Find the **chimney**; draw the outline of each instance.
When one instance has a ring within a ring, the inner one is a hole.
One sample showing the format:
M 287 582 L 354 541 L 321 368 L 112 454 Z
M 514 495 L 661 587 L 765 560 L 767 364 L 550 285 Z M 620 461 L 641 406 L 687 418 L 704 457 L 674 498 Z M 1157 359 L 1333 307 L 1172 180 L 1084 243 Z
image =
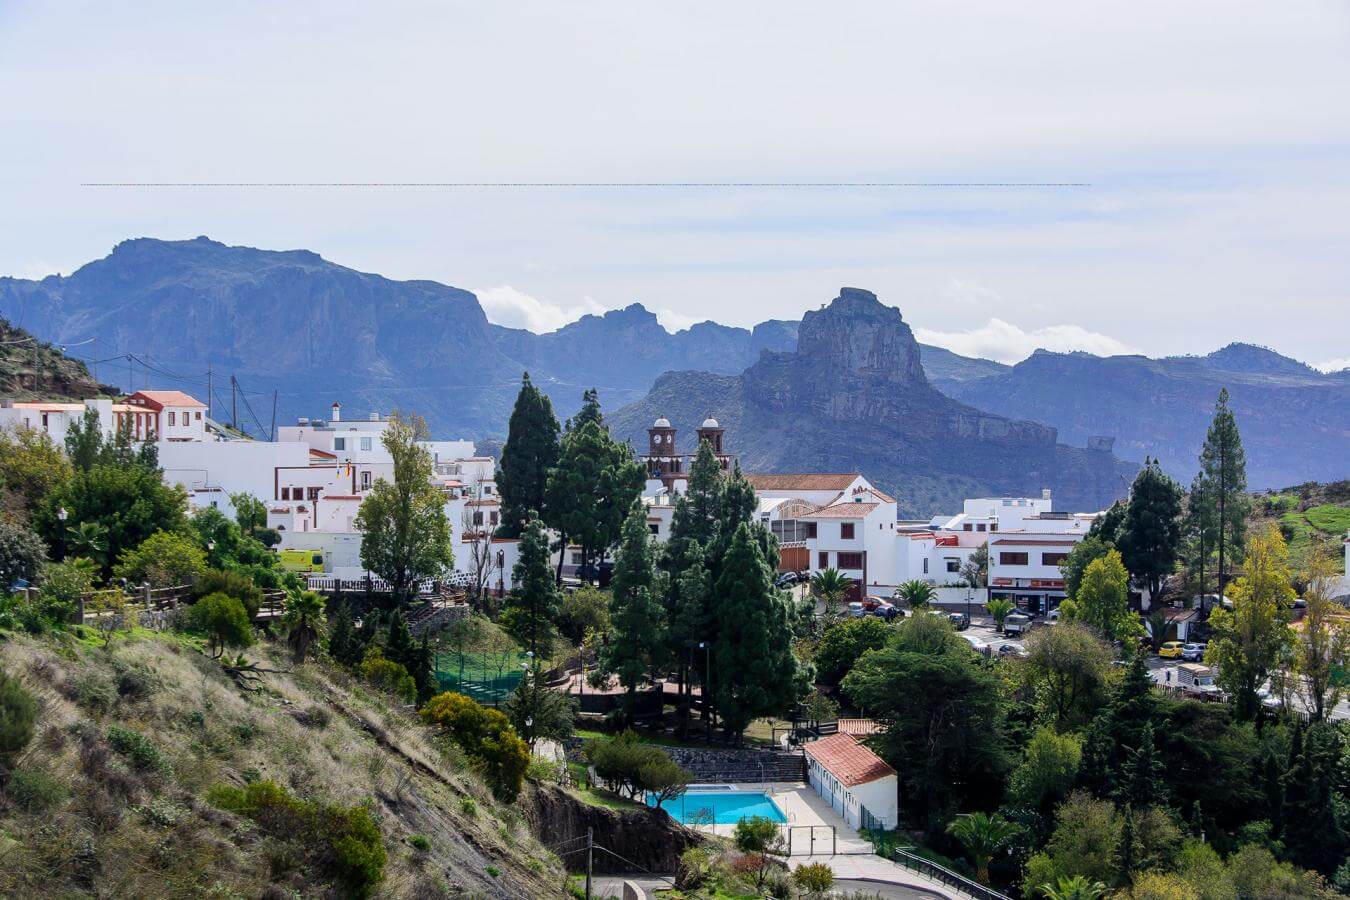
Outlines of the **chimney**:
M 339 402 L 333 402 L 331 409 L 331 417 L 330 421 L 335 422 L 340 422 L 340 409 L 341 407 Z

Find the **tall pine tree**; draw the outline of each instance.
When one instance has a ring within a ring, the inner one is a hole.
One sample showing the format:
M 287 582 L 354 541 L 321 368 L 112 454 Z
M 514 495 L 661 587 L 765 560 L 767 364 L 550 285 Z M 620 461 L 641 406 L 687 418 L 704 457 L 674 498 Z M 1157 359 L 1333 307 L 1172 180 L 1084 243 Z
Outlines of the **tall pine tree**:
M 1161 471 L 1158 461 L 1146 459 L 1144 467 L 1134 480 L 1123 520 L 1119 525 L 1116 542 L 1124 564 L 1132 577 L 1148 586 L 1153 604 L 1157 604 L 1164 580 L 1174 570 L 1181 539 L 1182 490 L 1176 482 Z
M 792 635 L 791 607 L 774 587 L 760 541 L 748 523 L 743 521 L 732 535 L 722 560 L 722 573 L 716 582 L 714 618 L 717 632 L 713 649 L 715 677 L 712 694 L 727 731 L 739 737 L 754 718 L 786 713 L 796 700 L 799 686 L 798 665 L 791 648 Z
M 616 541 L 631 505 L 639 496 L 645 481 L 645 469 L 634 457 L 630 446 L 614 440 L 599 422 L 587 420 L 579 427 L 575 425 L 564 437 L 558 463 L 550 473 L 545 494 L 546 522 L 559 532 L 564 549 L 569 541 L 580 545 L 584 564 L 588 564 L 604 556 Z
M 529 517 L 545 513 L 545 491 L 549 470 L 556 465 L 559 454 L 559 425 L 548 396 L 533 386 L 526 372 L 509 422 L 507 439 L 502 452 L 496 479 L 502 507 L 502 516 L 499 534 L 508 537 L 519 537 Z
M 549 539 L 539 519 L 532 519 L 526 526 L 519 547 L 519 559 L 513 570 L 513 580 L 516 586 L 505 599 L 501 622 L 505 630 L 539 660 L 551 650 L 556 633 L 556 623 L 561 611 L 561 599 L 550 564 Z
M 1227 573 L 1227 562 L 1241 560 L 1245 546 L 1245 525 L 1247 512 L 1245 455 L 1236 421 L 1230 408 L 1228 390 L 1223 387 L 1219 395 L 1214 414 L 1200 457 L 1201 498 L 1210 508 L 1207 515 L 1213 521 L 1218 559 L 1218 590 L 1222 597 Z
M 655 568 L 656 552 L 647 525 L 645 509 L 640 502 L 635 502 L 624 524 L 611 587 L 611 627 L 608 640 L 600 655 L 600 670 L 607 674 L 615 674 L 626 691 L 625 707 L 631 714 L 637 689 L 662 661 L 666 644 L 664 612 L 661 600 L 661 577 Z

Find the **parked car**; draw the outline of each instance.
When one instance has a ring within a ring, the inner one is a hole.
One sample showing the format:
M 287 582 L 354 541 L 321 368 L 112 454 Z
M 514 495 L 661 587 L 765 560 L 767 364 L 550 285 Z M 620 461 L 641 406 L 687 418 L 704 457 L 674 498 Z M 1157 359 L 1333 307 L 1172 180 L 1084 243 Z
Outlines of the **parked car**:
M 975 651 L 986 656 L 990 654 L 990 648 L 988 643 L 977 635 L 961 634 L 960 637 L 968 642 Z
M 1029 653 L 1022 644 L 1006 642 L 997 645 L 994 652 L 1001 658 L 1018 657 L 1027 657 Z
M 967 614 L 959 612 L 948 613 L 948 618 L 957 631 L 962 631 L 970 627 L 970 620 Z
M 867 595 L 862 598 L 861 602 L 865 611 L 871 612 L 884 604 L 888 604 L 887 600 L 881 597 L 873 595 Z
M 1202 662 L 1207 644 L 1199 641 L 1198 643 L 1187 643 L 1183 645 L 1182 652 L 1182 659 L 1188 662 Z
M 1173 659 L 1182 657 L 1184 644 L 1179 641 L 1169 641 L 1163 643 L 1158 651 L 1158 655 L 1163 658 L 1169 658 Z
M 1005 635 L 1022 634 L 1030 630 L 1032 623 L 1031 617 L 1025 614 L 1019 613 L 1012 613 L 1005 618 L 1003 630 Z
M 847 607 L 849 616 L 854 617 L 862 617 L 867 614 L 862 603 L 858 601 L 849 602 Z
M 894 605 L 888 602 L 883 602 L 868 611 L 869 614 L 888 620 L 894 619 L 899 616 L 903 616 L 903 611 Z
M 775 585 L 780 588 L 789 587 L 807 580 L 801 572 L 788 571 L 779 574 L 775 580 Z

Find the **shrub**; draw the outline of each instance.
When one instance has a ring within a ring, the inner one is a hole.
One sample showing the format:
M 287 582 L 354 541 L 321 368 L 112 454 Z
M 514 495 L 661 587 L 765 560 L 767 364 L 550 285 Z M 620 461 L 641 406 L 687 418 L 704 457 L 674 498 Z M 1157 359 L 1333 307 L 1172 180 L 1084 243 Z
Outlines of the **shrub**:
M 311 706 L 301 710 L 295 710 L 290 714 L 298 723 L 307 728 L 318 730 L 326 729 L 331 722 L 332 718 L 331 713 L 325 708 L 318 706 Z
M 468 817 L 475 817 L 477 813 L 477 805 L 475 799 L 468 797 L 461 799 L 460 807 L 462 814 Z
M 694 847 L 687 850 L 681 855 L 675 876 L 675 889 L 685 892 L 697 891 L 708 881 L 713 871 L 713 861 L 711 853 L 707 848 Z
M 206 555 L 194 538 L 178 532 L 159 531 L 152 534 L 137 546 L 122 553 L 114 569 L 114 575 L 134 584 L 148 583 L 154 589 L 190 584 L 207 569 Z
M 84 671 L 75 679 L 73 687 L 73 698 L 76 703 L 93 714 L 100 715 L 112 709 L 117 699 L 117 690 L 112 681 L 97 671 Z
M 146 771 L 167 771 L 169 767 L 168 763 L 161 752 L 148 737 L 138 731 L 112 724 L 108 729 L 106 736 L 109 744 L 115 752 L 128 758 L 135 769 Z
M 37 704 L 33 697 L 17 679 L 0 670 L 0 764 L 8 766 L 9 762 L 27 747 L 34 734 L 37 715 Z
M 408 702 L 415 701 L 417 692 L 415 681 L 404 665 L 386 659 L 376 651 L 367 655 L 360 668 L 362 677 L 374 687 L 392 697 L 400 698 Z
M 409 843 L 414 849 L 421 853 L 426 853 L 430 851 L 431 843 L 427 837 L 419 834 L 410 836 Z
M 221 593 L 239 600 L 251 618 L 256 615 L 264 600 L 263 592 L 251 577 L 237 572 L 211 569 L 204 572 L 193 585 L 192 594 L 194 600 L 199 600 L 212 594 Z
M 804 891 L 809 895 L 823 895 L 829 891 L 834 881 L 834 873 L 829 865 L 822 863 L 815 863 L 799 866 L 793 873 L 793 881 Z
M 140 700 L 148 698 L 157 686 L 156 677 L 145 668 L 118 663 L 114 663 L 117 674 L 116 692 L 120 697 L 132 700 Z
M 12 584 L 21 580 L 31 582 L 35 581 L 46 556 L 46 545 L 34 532 L 20 525 L 6 521 L 0 521 L 0 593 L 7 592 Z
M 247 647 L 255 641 L 251 619 L 240 601 L 223 593 L 214 593 L 204 597 L 195 603 L 188 612 L 186 619 L 189 628 L 204 633 L 208 638 L 213 658 L 219 658 L 226 647 Z
M 513 801 L 519 792 L 530 763 L 531 755 L 528 745 L 516 735 L 505 715 L 498 710 L 487 709 L 466 696 L 450 692 L 444 692 L 431 697 L 420 713 L 427 724 L 439 727 L 460 747 L 482 773 L 496 796 L 503 801 Z
M 365 898 L 382 879 L 387 858 L 380 829 L 365 806 L 342 807 L 300 800 L 272 781 L 258 781 L 241 788 L 225 785 L 214 786 L 207 794 L 208 803 L 250 818 L 269 834 L 295 840 L 303 846 L 314 861 L 324 866 L 345 884 L 352 896 Z
M 65 799 L 68 792 L 64 784 L 44 772 L 21 770 L 12 773 L 9 781 L 5 784 L 4 793 L 15 805 L 30 813 L 40 813 Z

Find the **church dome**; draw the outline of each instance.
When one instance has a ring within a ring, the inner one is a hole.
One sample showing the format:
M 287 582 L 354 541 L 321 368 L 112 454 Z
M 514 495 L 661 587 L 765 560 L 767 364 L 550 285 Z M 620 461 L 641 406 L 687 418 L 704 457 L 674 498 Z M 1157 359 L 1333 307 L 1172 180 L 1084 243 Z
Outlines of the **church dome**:
M 711 417 L 709 417 L 703 421 L 701 427 L 706 429 L 711 428 L 719 428 L 721 427 L 716 419 Z
M 670 421 L 664 417 L 660 417 L 654 421 L 653 428 L 667 428 L 671 427 Z

